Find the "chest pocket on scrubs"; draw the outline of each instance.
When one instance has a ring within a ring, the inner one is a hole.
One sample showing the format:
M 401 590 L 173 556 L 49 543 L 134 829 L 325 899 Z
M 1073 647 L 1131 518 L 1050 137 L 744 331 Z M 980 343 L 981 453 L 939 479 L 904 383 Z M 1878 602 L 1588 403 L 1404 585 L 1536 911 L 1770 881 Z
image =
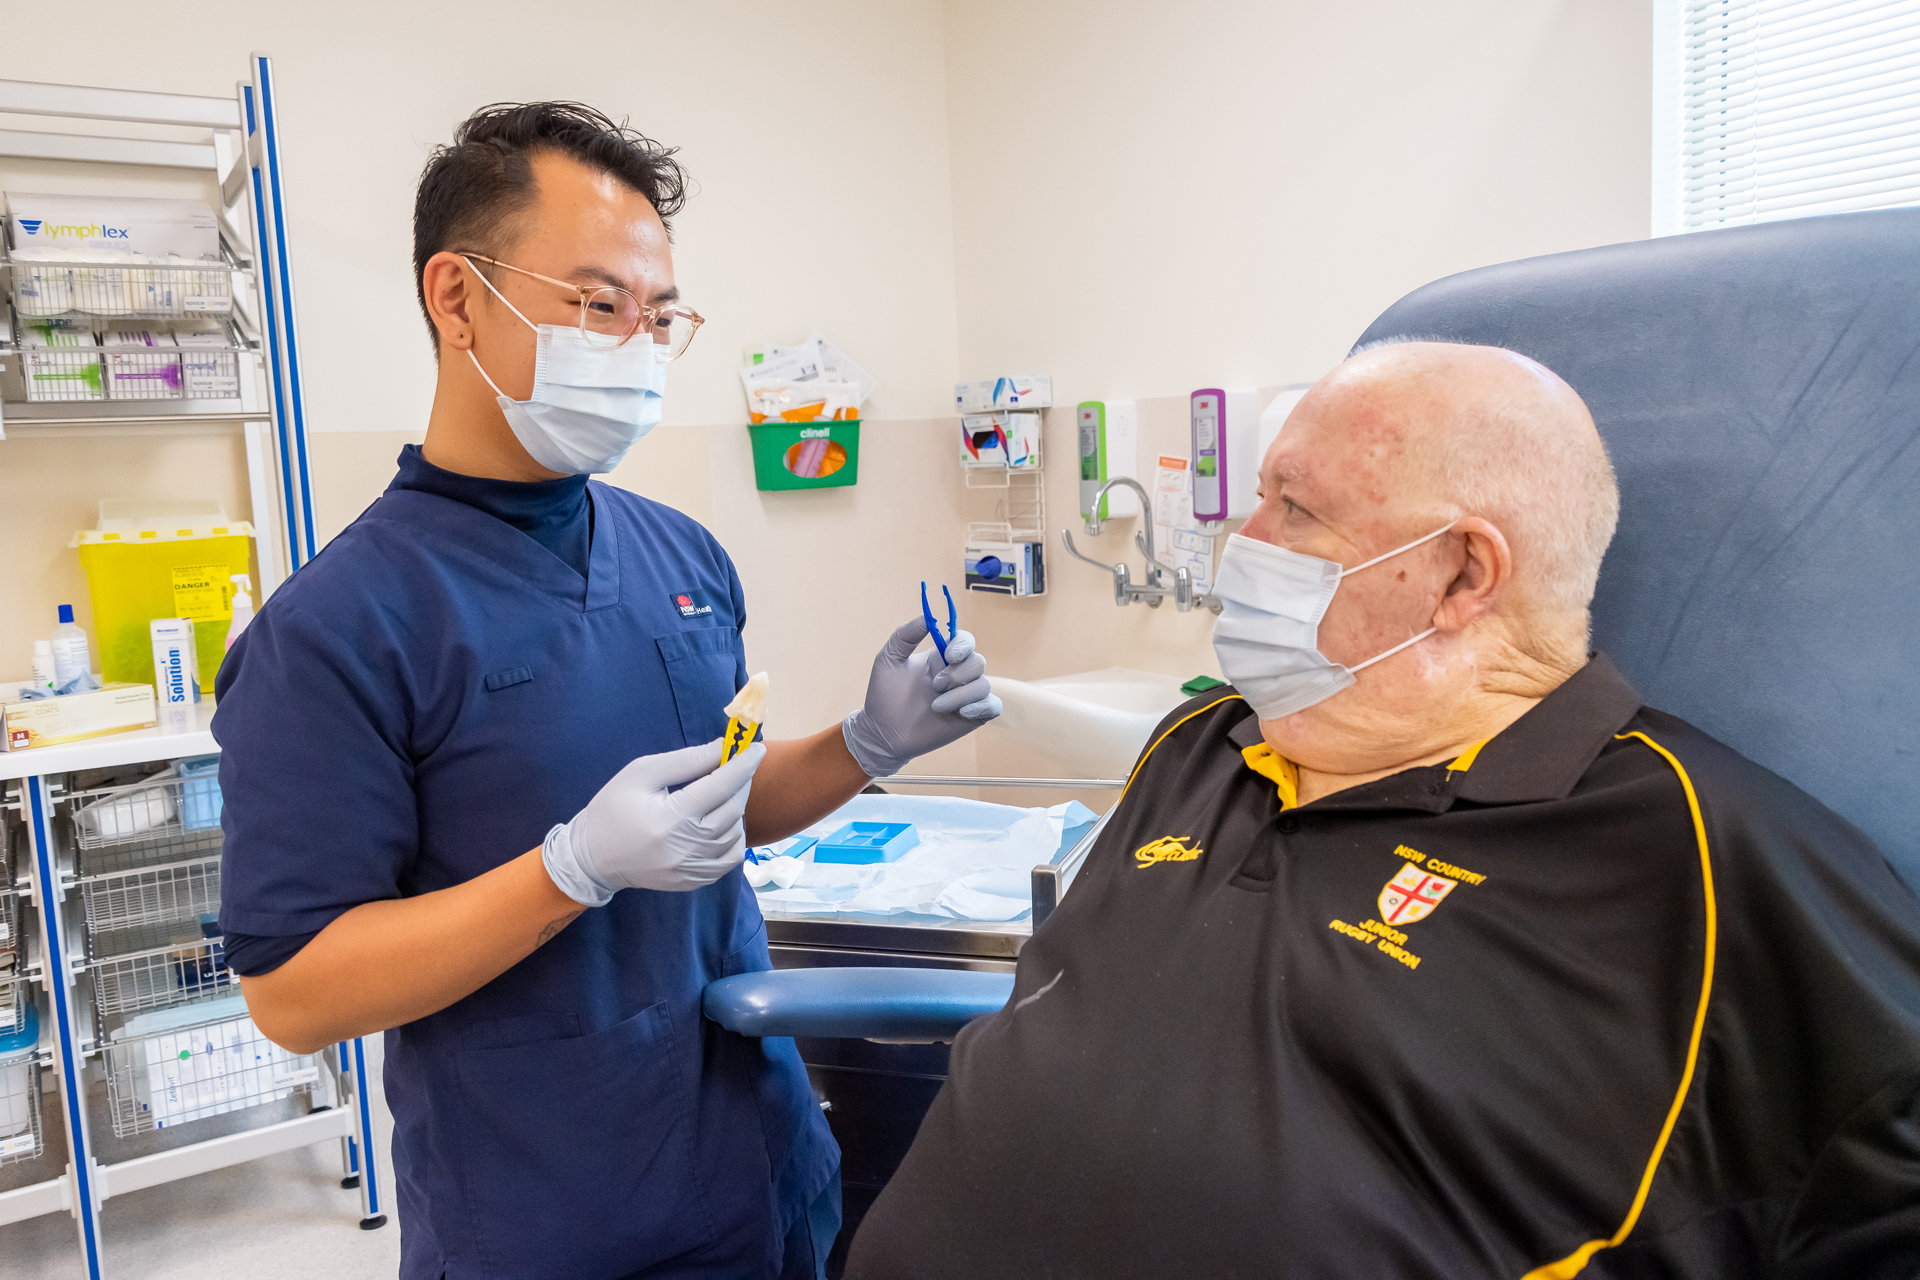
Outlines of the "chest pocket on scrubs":
M 655 637 L 665 668 L 686 745 L 697 745 L 717 738 L 725 731 L 726 719 L 723 709 L 737 691 L 735 681 L 744 656 L 738 634 L 729 628 L 709 627 Z

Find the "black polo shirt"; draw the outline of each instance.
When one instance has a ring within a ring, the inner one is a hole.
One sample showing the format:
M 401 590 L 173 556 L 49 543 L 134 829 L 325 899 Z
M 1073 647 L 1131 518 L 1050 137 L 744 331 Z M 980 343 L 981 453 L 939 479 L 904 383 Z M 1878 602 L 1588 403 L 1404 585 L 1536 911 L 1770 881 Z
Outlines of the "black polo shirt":
M 1253 711 L 1229 688 L 1200 696 L 1163 722 L 1073 890 L 1024 950 L 1009 1007 L 968 1027 L 953 1047 L 951 1075 L 901 1169 L 864 1221 L 846 1274 L 855 1280 L 1098 1277 L 1909 1277 L 1920 1273 L 1920 906 L 1863 834 L 1798 790 L 1676 718 L 1649 709 L 1601 656 L 1511 726 L 1448 764 L 1416 768 L 1297 807 L 1291 766 L 1263 743 Z

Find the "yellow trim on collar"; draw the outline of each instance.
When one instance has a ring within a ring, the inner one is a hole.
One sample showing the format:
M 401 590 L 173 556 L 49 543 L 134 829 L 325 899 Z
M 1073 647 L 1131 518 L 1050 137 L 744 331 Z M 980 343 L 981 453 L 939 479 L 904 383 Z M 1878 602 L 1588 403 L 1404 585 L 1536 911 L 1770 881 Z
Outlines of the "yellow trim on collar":
M 1463 772 L 1469 770 L 1479 753 L 1492 740 L 1488 738 L 1475 743 L 1449 763 L 1447 767 L 1450 772 Z
M 1298 806 L 1298 775 L 1296 766 L 1263 741 L 1242 750 L 1243 759 L 1250 769 L 1274 782 L 1284 811 Z

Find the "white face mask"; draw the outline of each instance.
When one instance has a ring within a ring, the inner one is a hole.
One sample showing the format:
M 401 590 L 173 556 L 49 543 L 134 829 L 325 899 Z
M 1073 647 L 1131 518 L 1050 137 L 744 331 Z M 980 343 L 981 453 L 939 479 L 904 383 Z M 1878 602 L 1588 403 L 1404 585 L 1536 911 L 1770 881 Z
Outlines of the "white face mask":
M 502 393 L 469 349 L 469 357 L 496 393 L 502 412 L 519 442 L 539 465 L 567 475 L 609 472 L 661 418 L 666 370 L 658 345 L 641 333 L 615 349 L 589 346 L 577 326 L 533 325 L 481 274 L 488 288 L 537 334 L 535 379 L 529 401 L 514 401 Z
M 1283 718 L 1312 706 L 1354 684 L 1356 673 L 1435 633 L 1433 627 L 1351 668 L 1330 661 L 1317 649 L 1317 630 L 1342 579 L 1440 536 L 1452 528 L 1451 524 L 1348 570 L 1334 562 L 1234 534 L 1222 556 L 1213 595 L 1223 602 L 1212 640 L 1224 675 L 1264 720 Z

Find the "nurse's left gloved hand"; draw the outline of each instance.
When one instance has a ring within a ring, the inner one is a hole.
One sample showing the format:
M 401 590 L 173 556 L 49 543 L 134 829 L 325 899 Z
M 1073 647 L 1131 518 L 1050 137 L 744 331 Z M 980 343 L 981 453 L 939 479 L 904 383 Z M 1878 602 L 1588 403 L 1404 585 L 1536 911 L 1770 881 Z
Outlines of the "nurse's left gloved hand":
M 895 774 L 913 758 L 955 741 L 1001 713 L 1002 702 L 992 694 L 984 658 L 975 652 L 974 636 L 959 630 L 948 644 L 944 663 L 938 651 L 913 652 L 927 634 L 924 618 L 915 618 L 897 628 L 875 659 L 864 706 L 843 720 L 843 736 L 854 759 L 871 778 Z
M 757 742 L 723 765 L 720 740 L 703 745 L 636 758 L 611 779 L 570 822 L 552 827 L 542 847 L 543 865 L 562 892 L 586 906 L 604 906 L 622 887 L 686 892 L 714 882 L 744 862 L 744 815 L 752 778 L 767 749 Z

